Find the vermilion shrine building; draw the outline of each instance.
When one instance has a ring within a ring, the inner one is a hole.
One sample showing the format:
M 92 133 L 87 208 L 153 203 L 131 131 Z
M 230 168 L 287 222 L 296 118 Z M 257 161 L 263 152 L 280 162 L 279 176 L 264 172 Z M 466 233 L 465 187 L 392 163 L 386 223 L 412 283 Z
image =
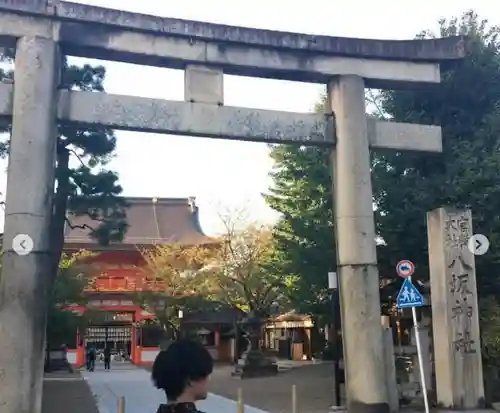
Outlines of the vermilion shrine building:
M 122 242 L 105 246 L 101 246 L 89 236 L 89 230 L 79 227 L 96 226 L 89 217 L 77 217 L 73 219 L 65 235 L 65 252 L 76 252 L 83 249 L 95 253 L 91 258 L 92 264 L 97 267 L 99 274 L 95 282 L 86 292 L 87 306 L 73 306 L 72 310 L 82 312 L 90 310 L 102 312 L 103 317 L 99 317 L 100 321 L 93 323 L 77 333 L 76 346 L 68 351 L 68 359 L 73 365 L 80 366 L 84 364 L 85 348 L 88 342 L 103 347 L 106 341 L 130 354 L 132 363 L 140 365 L 151 364 L 159 351 L 158 342 L 154 347 L 143 341 L 140 323 L 146 320 L 154 319 L 154 315 L 143 310 L 139 304 L 134 300 L 139 292 L 152 291 L 159 288 L 147 275 L 143 268 L 144 260 L 138 248 L 175 243 L 186 245 L 194 245 L 214 243 L 214 239 L 206 236 L 201 229 L 198 217 L 198 209 L 193 198 L 126 198 L 129 205 L 127 213 L 128 229 Z

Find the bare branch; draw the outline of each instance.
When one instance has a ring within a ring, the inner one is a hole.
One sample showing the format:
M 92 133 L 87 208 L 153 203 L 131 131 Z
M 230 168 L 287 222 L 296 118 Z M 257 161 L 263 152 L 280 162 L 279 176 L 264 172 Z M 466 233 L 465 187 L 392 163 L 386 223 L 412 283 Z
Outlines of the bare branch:
M 86 163 L 81 159 L 80 155 L 76 153 L 76 151 L 70 148 L 65 148 L 74 155 L 79 161 L 83 167 L 87 167 Z
M 68 226 L 72 229 L 87 229 L 94 233 L 96 232 L 94 228 L 93 228 L 87 224 L 83 224 L 77 225 L 72 224 L 68 217 L 65 217 L 65 220 Z
M 380 105 L 380 96 L 376 95 L 373 89 L 368 89 L 365 95 L 365 98 L 367 102 L 375 107 L 376 111 L 376 115 L 382 119 L 386 119 L 387 117 L 384 111 Z

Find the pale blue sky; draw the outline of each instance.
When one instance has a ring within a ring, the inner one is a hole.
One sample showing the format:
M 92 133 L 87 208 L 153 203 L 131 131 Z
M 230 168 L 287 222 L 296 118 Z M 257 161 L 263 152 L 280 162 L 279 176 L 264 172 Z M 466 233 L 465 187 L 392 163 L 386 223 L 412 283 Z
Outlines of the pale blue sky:
M 201 221 L 205 232 L 212 234 L 222 230 L 217 213 L 222 208 L 248 207 L 252 219 L 270 223 L 276 219 L 276 214 L 266 206 L 261 196 L 270 185 L 268 174 L 272 166 L 266 146 L 261 144 L 125 132 L 118 132 L 118 155 L 111 165 L 118 173 L 127 196 L 174 197 L 195 196 L 200 207 Z M 416 33 L 425 28 L 435 28 L 438 18 L 458 15 L 472 7 L 484 18 L 495 24 L 500 24 L 499 9 L 492 0 L 478 0 L 474 2 L 463 0 L 423 0 L 411 2 L 351 0 L 347 1 L 317 0 L 306 2 L 283 0 L 254 0 L 245 2 L 232 0 L 183 0 L 173 1 L 151 0 L 71 0 L 75 2 L 150 14 L 250 27 L 349 37 L 400 39 L 413 38 Z M 322 90 L 322 86 L 279 81 L 225 76 L 225 103 L 229 105 L 302 112 L 311 111 Z M 106 90 L 112 93 L 179 100 L 183 100 L 183 72 L 177 71 L 107 62 Z M 5 176 L 0 176 L 0 191 L 5 192 Z

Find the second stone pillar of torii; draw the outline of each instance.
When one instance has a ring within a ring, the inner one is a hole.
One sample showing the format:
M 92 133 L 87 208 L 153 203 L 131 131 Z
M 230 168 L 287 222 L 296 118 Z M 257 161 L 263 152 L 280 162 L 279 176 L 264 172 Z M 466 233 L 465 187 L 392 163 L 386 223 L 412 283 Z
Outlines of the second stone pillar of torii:
M 379 279 L 377 265 L 369 148 L 365 108 L 364 81 L 360 76 L 339 76 L 328 85 L 329 109 L 335 114 L 336 136 L 336 147 L 332 154 L 334 184 L 335 222 L 341 305 L 346 383 L 347 407 L 350 413 L 389 413 L 389 405 L 385 369 L 382 331 L 380 324 L 380 314 Z

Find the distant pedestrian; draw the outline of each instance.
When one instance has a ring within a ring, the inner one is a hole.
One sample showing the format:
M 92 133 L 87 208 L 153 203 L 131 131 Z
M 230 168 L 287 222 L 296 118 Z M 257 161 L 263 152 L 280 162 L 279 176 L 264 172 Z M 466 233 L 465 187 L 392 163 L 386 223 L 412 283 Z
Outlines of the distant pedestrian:
M 90 346 L 87 345 L 85 352 L 85 362 L 86 370 L 89 371 L 90 371 Z
M 92 372 L 95 370 L 96 354 L 96 350 L 94 346 L 92 345 L 88 347 L 87 352 L 87 370 Z
M 109 345 L 106 345 L 103 352 L 104 358 L 104 366 L 105 370 L 110 370 L 111 358 L 111 350 Z

